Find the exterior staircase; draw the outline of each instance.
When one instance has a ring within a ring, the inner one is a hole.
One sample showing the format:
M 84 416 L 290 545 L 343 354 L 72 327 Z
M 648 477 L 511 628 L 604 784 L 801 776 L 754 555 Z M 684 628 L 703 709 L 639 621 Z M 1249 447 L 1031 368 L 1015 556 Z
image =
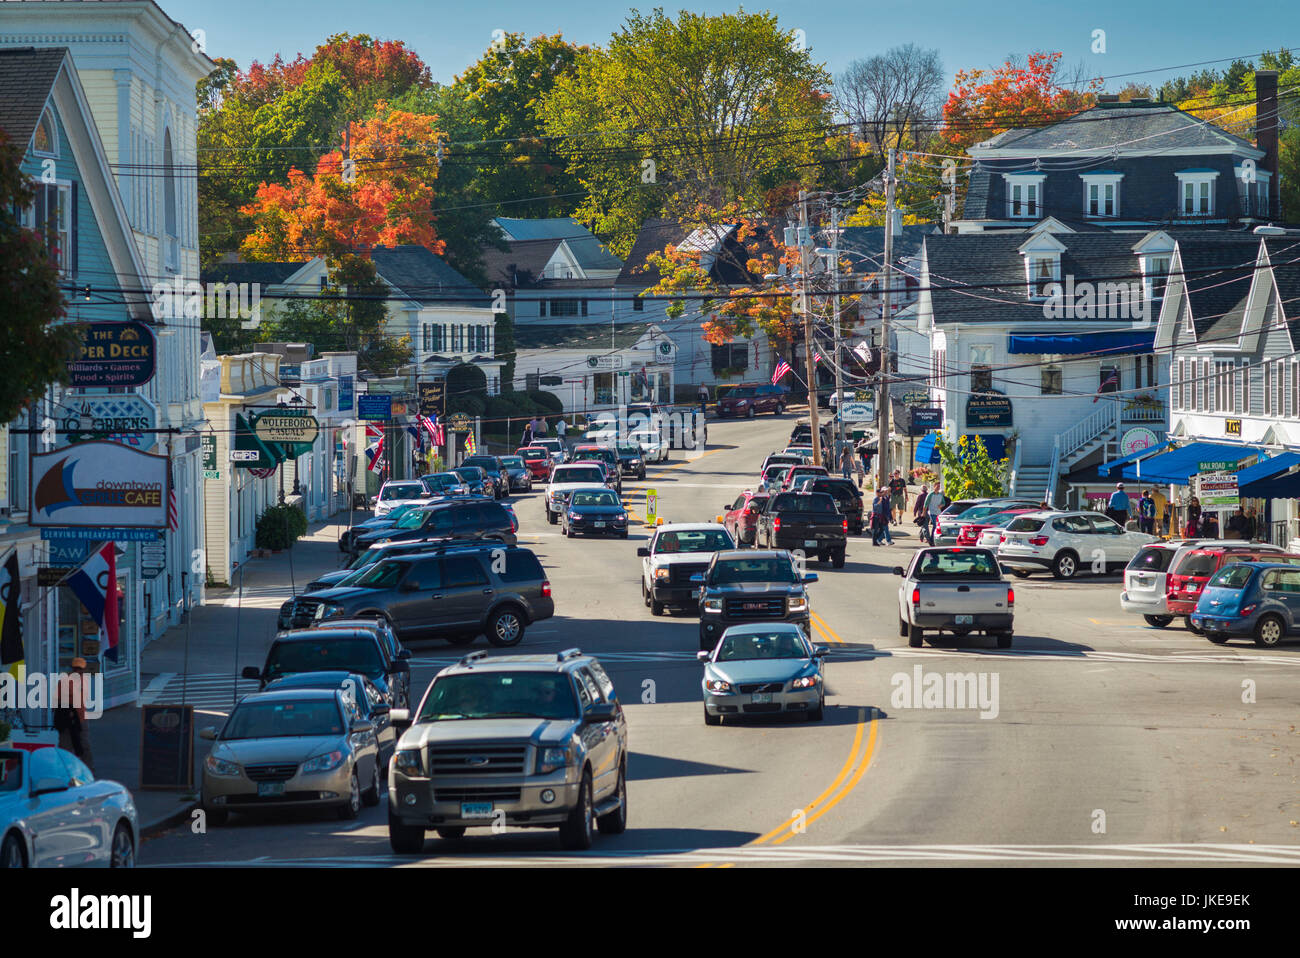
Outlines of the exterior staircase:
M 1049 466 L 1022 466 L 1016 472 L 1011 494 L 1018 498 L 1040 501 L 1045 500 L 1049 477 Z

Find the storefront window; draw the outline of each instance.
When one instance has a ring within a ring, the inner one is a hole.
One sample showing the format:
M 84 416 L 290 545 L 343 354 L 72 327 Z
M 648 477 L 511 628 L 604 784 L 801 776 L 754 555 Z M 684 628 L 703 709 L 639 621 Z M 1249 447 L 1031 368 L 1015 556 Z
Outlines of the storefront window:
M 595 401 L 597 405 L 612 405 L 614 401 L 614 373 L 593 373 L 593 382 L 595 394 Z
M 57 588 L 58 614 L 58 643 L 59 671 L 70 671 L 72 659 L 79 656 L 86 660 L 88 672 L 109 674 L 127 670 L 130 666 L 127 648 L 129 611 L 127 577 L 119 576 L 117 581 L 118 633 L 119 637 L 117 662 L 103 658 L 102 639 L 98 626 L 72 590 L 65 585 Z

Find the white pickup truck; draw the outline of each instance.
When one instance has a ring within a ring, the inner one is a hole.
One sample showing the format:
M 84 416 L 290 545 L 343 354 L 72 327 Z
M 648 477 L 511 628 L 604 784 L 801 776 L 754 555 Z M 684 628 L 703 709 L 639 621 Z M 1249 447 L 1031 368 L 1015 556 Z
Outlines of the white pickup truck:
M 989 549 L 965 547 L 935 547 L 917 550 L 907 569 L 895 566 L 893 573 L 902 577 L 898 595 L 900 636 L 908 637 L 910 647 L 921 647 L 925 632 L 948 632 L 962 637 L 976 631 L 995 636 L 999 648 L 1010 648 L 1013 636 L 1014 590 L 1003 576 L 995 553 Z

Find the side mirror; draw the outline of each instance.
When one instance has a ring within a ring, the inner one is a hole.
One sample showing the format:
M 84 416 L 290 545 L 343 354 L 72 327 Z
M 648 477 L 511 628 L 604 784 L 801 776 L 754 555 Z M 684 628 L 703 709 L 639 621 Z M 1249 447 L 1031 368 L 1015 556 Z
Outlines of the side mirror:
M 819 578 L 818 573 L 808 573 L 802 577 L 802 582 L 806 584 L 817 582 Z
M 403 648 L 397 654 L 397 658 L 400 660 L 406 660 L 411 658 L 411 650 Z
M 390 674 L 397 673 L 410 673 L 410 664 L 408 660 L 404 659 L 400 659 L 393 662 L 389 672 Z
M 699 651 L 697 654 L 697 660 L 702 664 L 707 664 L 711 657 L 711 652 L 705 651 Z
M 250 666 L 242 668 L 241 675 L 242 678 L 261 681 L 262 676 L 261 671 L 256 667 Z
M 637 552 L 637 557 L 650 557 L 650 551 L 648 547 L 638 547 Z
M 614 703 L 600 703 L 590 706 L 583 714 L 583 724 L 600 724 L 616 720 L 618 713 L 618 706 Z
M 897 566 L 892 569 L 894 575 L 898 576 L 902 576 L 906 573 L 902 566 Z
M 813 653 L 814 657 L 825 657 L 828 653 L 828 648 L 824 646 L 814 646 Z
M 394 708 L 390 710 L 389 716 L 391 724 L 398 730 L 402 730 L 410 727 L 412 723 L 411 714 L 409 709 Z
M 362 718 L 358 718 L 353 720 L 350 726 L 351 733 L 365 733 L 374 731 L 374 724 L 368 720 Z
M 217 737 L 217 729 L 213 726 L 208 726 L 200 730 L 199 735 L 200 739 L 207 741 L 215 741 Z
M 690 578 L 690 583 L 694 585 L 703 585 L 705 580 L 703 573 L 693 573 Z

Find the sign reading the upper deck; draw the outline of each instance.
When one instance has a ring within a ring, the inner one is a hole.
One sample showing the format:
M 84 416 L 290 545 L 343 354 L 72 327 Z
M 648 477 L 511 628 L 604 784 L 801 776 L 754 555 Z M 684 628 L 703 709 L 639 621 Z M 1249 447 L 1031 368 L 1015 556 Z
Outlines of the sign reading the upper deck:
M 77 357 L 68 364 L 71 386 L 76 388 L 109 387 L 138 387 L 147 383 L 154 377 L 156 366 L 156 344 L 152 330 L 143 323 L 135 321 L 89 323 L 85 325 Z

